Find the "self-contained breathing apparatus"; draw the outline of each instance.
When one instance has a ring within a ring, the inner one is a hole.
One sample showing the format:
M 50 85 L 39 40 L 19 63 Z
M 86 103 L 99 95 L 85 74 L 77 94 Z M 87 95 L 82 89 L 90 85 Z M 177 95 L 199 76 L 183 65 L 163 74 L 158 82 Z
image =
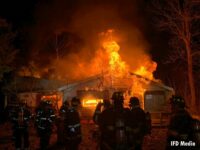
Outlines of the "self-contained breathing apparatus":
M 123 107 L 123 99 L 124 101 L 123 93 L 121 92 L 114 92 L 111 99 L 112 99 L 113 107 L 110 107 L 101 113 L 99 123 L 100 128 L 101 132 L 101 145 L 100 143 L 101 149 L 112 149 L 121 150 L 128 149 L 128 142 L 127 137 L 128 139 L 127 133 L 128 121 L 129 113 L 128 115 L 129 110 L 124 108 Z

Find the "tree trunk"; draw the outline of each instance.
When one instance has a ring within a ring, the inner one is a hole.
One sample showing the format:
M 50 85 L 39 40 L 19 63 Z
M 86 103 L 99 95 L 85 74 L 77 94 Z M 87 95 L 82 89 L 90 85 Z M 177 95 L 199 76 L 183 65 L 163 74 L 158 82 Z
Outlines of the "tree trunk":
M 191 104 L 192 108 L 195 108 L 196 100 L 196 95 L 194 81 L 193 72 L 192 61 L 191 50 L 189 46 L 186 46 L 187 52 L 188 66 L 188 77 L 190 90 L 191 98 Z
M 184 14 L 185 17 L 184 18 L 185 35 L 185 40 L 184 38 L 185 46 L 187 54 L 188 71 L 188 77 L 190 92 L 191 96 L 191 100 L 190 103 L 191 109 L 195 109 L 196 108 L 195 103 L 196 105 L 196 95 L 194 82 L 193 69 L 193 63 L 192 54 L 191 43 L 191 39 L 190 24 L 188 14 L 186 11 Z

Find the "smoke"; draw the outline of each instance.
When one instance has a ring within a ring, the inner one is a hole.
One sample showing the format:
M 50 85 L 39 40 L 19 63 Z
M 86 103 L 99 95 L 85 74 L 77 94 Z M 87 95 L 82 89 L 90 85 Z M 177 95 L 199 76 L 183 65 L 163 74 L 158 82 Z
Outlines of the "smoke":
M 30 55 L 31 59 L 34 61 L 36 66 L 40 68 L 42 75 L 49 73 L 45 68 L 53 68 L 53 72 L 62 79 L 70 80 L 79 79 L 101 73 L 101 67 L 106 59 L 103 55 L 101 50 L 101 33 L 109 29 L 114 29 L 114 36 L 113 36 L 120 46 L 121 47 L 119 52 L 123 60 L 129 65 L 132 70 L 136 69 L 144 60 L 151 59 L 148 53 L 149 46 L 142 34 L 143 27 L 144 22 L 142 18 L 141 11 L 142 2 L 139 2 L 135 0 L 95 0 L 97 1 L 89 0 L 53 0 L 49 1 L 43 1 L 38 4 L 35 14 L 36 21 L 35 25 L 32 29 L 32 52 Z M 103 63 L 97 65 L 97 61 Z

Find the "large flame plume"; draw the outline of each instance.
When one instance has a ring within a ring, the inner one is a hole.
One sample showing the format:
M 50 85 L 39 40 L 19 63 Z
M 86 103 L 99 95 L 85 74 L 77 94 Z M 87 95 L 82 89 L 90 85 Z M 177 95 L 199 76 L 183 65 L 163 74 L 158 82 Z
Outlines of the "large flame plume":
M 101 34 L 104 36 L 104 41 L 103 39 L 102 45 L 103 47 L 106 51 L 105 55 L 108 55 L 109 61 L 109 73 L 111 73 L 111 74 L 119 77 L 125 75 L 127 72 L 127 68 L 128 68 L 127 64 L 123 61 L 122 60 L 119 53 L 120 47 L 116 41 L 114 40 L 113 39 L 113 30 L 109 30 L 106 32 Z
M 102 43 L 102 47 L 105 49 L 104 58 L 108 57 L 109 71 L 112 75 L 116 77 L 120 77 L 127 76 L 127 74 L 132 73 L 133 73 L 136 75 L 142 76 L 143 77 L 149 80 L 154 80 L 153 73 L 156 69 L 157 65 L 154 61 L 153 62 L 147 54 L 143 56 L 142 60 L 139 65 L 136 66 L 134 70 L 131 70 L 131 66 L 130 66 L 124 61 L 122 59 L 119 53 L 120 47 L 118 43 L 114 40 L 113 35 L 114 30 L 109 30 L 104 33 L 101 34 L 105 37 L 104 38 Z M 135 59 L 140 59 L 142 58 L 137 58 L 137 56 L 131 56 Z M 133 66 L 135 65 L 133 64 L 132 64 Z
M 131 92 L 131 96 L 139 96 L 143 101 L 143 97 L 145 90 L 149 84 L 151 80 L 154 80 L 153 73 L 156 69 L 157 65 L 156 63 L 152 61 L 148 55 L 144 55 L 142 60 L 140 64 L 133 70 L 129 69 L 132 68 L 124 61 L 122 59 L 119 53 L 120 47 L 113 37 L 113 30 L 108 30 L 107 32 L 103 33 L 104 37 L 105 37 L 102 44 L 104 49 L 106 50 L 106 51 L 105 55 L 109 55 L 107 56 L 109 59 L 109 67 L 108 65 L 109 72 L 113 78 L 118 78 L 120 81 L 120 78 L 124 78 L 131 74 L 132 82 Z M 137 57 L 133 57 L 136 59 L 137 59 Z
M 117 77 L 126 77 L 129 73 L 133 73 L 141 76 L 150 80 L 154 80 L 153 73 L 156 70 L 157 64 L 151 60 L 151 58 L 148 54 L 144 53 L 138 55 L 128 56 L 135 60 L 135 63 L 131 64 L 122 59 L 119 53 L 124 51 L 123 49 L 121 50 L 119 45 L 114 34 L 114 30 L 112 29 L 107 30 L 107 31 L 100 33 L 100 43 L 99 48 L 95 52 L 93 56 L 89 54 L 88 50 L 84 49 L 76 53 L 71 54 L 66 58 L 58 60 L 55 58 L 52 65 L 51 63 L 50 65 L 57 69 L 50 72 L 52 77 L 58 79 L 66 80 L 70 81 L 72 79 L 82 79 L 91 76 L 99 74 L 103 72 L 109 72 L 112 76 Z M 40 77 L 49 71 L 48 68 L 42 69 L 37 68 L 34 62 L 30 62 L 29 68 L 22 68 L 20 73 L 25 76 L 29 75 L 30 76 Z
M 131 64 L 121 57 L 121 53 L 123 53 L 125 49 L 121 49 L 119 43 L 115 34 L 114 30 L 110 29 L 106 31 L 99 34 L 99 45 L 97 49 L 94 53 L 94 55 L 90 55 L 86 50 L 79 51 L 78 53 L 74 53 L 65 59 L 57 60 L 56 57 L 53 65 L 57 69 L 53 71 L 54 75 L 51 76 L 55 79 L 59 79 L 71 82 L 78 80 L 101 74 L 109 76 L 109 81 L 111 86 L 115 86 L 117 81 L 120 87 L 125 82 L 124 78 L 129 78 L 128 83 L 131 78 L 131 87 L 129 87 L 131 92 L 131 96 L 138 96 L 142 101 L 145 90 L 148 86 L 151 80 L 155 80 L 153 76 L 153 72 L 155 71 L 157 66 L 156 62 L 152 61 L 150 56 L 146 53 L 140 53 L 140 55 L 134 55 L 128 56 L 133 59 L 135 63 Z M 30 73 L 34 73 L 34 68 L 35 66 L 33 62 L 28 70 Z M 40 76 L 36 70 L 35 75 Z M 26 72 L 26 70 L 23 71 Z

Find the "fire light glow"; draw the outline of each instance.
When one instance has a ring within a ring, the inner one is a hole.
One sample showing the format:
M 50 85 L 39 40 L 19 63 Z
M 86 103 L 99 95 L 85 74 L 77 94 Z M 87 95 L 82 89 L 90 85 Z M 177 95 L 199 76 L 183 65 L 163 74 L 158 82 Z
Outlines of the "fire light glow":
M 109 73 L 111 74 L 112 78 L 121 78 L 125 77 L 131 72 L 135 74 L 137 76 L 132 76 L 132 82 L 131 95 L 133 96 L 137 95 L 141 95 L 141 97 L 143 97 L 145 90 L 149 84 L 151 80 L 154 80 L 153 73 L 156 69 L 157 65 L 156 62 L 152 61 L 149 55 L 148 54 L 144 54 L 142 57 L 142 59 L 136 56 L 129 56 L 132 57 L 135 59 L 138 59 L 139 64 L 138 62 L 137 67 L 135 64 L 131 64 L 136 68 L 133 70 L 129 69 L 132 68 L 124 61 L 122 59 L 119 53 L 120 47 L 116 41 L 114 39 L 113 34 L 113 30 L 109 30 L 103 34 L 105 37 L 103 41 L 102 46 L 106 51 L 106 54 L 109 59 Z M 137 75 L 141 76 L 141 78 L 138 78 Z
M 83 99 L 82 102 L 82 106 L 85 107 L 96 107 L 96 106 L 98 103 L 103 101 L 103 99 Z
M 127 74 L 127 68 L 128 68 L 127 64 L 123 61 L 122 60 L 119 54 L 120 47 L 117 42 L 113 40 L 112 36 L 113 30 L 108 30 L 106 34 L 105 33 L 106 37 L 104 40 L 102 44 L 103 47 L 106 51 L 107 56 L 108 54 L 109 62 L 109 71 L 111 74 L 115 74 L 115 76 L 123 76 L 126 72 Z

